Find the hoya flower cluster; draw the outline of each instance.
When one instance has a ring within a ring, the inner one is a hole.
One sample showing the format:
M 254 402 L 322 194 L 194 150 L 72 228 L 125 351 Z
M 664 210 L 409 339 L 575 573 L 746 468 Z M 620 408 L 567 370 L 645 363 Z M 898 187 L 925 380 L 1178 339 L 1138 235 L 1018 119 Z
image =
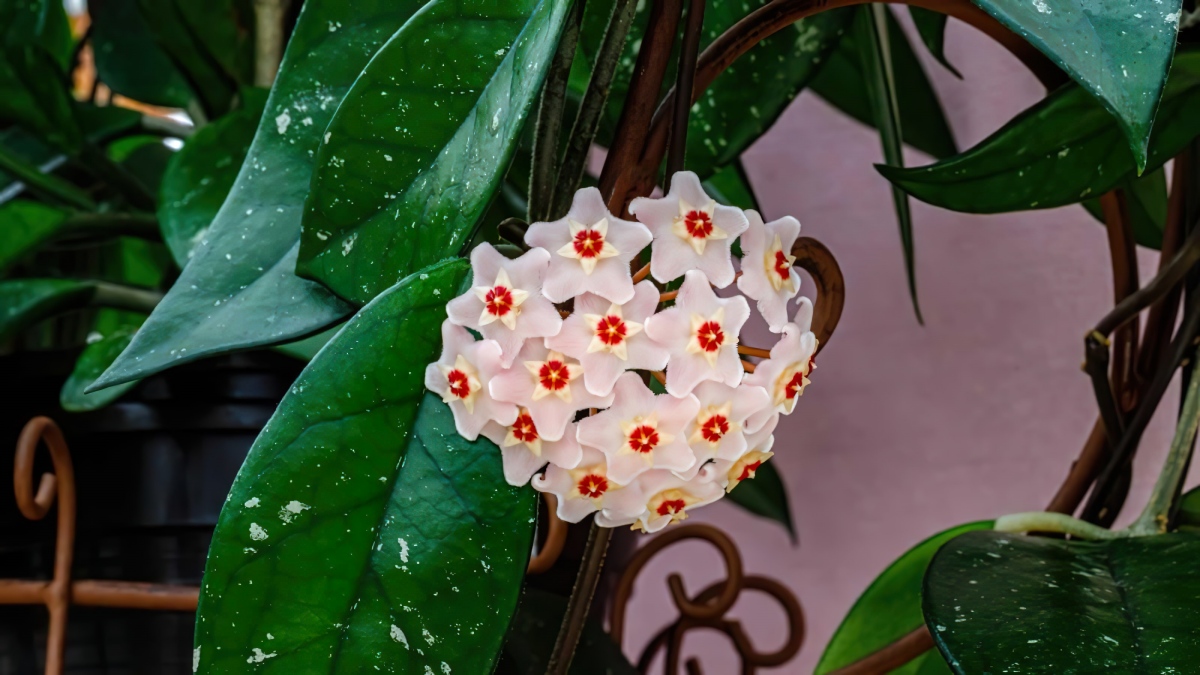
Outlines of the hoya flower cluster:
M 713 502 L 754 473 L 772 455 L 773 433 L 780 415 L 790 413 L 809 380 L 818 341 L 810 330 L 812 307 L 803 297 L 789 318 L 789 304 L 799 293 L 799 281 L 790 252 L 801 226 L 791 217 L 765 224 L 758 213 L 718 204 L 705 193 L 695 173 L 680 172 L 662 199 L 636 198 L 629 209 L 639 223 L 609 214 L 598 189 L 580 189 L 564 219 L 531 224 L 525 238 L 531 250 L 511 260 L 486 243 L 472 252 L 473 288 L 448 303 L 441 358 L 426 370 L 426 385 L 450 404 L 459 434 L 473 441 L 480 433 L 500 446 L 507 481 L 557 495 L 559 518 L 575 523 L 593 512 L 600 526 L 630 525 L 650 533 L 685 518 L 688 509 Z M 750 315 L 749 297 L 779 340 L 756 368 L 739 356 L 739 334 Z M 631 266 L 647 245 L 651 247 L 649 279 L 635 281 Z M 736 274 L 730 247 L 740 237 L 743 256 Z M 676 296 L 659 291 L 682 277 Z M 651 391 L 651 377 L 662 383 L 665 393 Z M 715 293 L 734 284 L 741 294 Z

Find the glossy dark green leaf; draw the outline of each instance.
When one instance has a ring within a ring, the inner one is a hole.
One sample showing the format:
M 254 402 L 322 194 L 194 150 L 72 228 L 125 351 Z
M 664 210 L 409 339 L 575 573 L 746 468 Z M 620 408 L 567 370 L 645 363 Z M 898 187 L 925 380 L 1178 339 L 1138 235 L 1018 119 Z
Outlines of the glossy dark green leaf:
M 0 49 L 0 121 L 18 124 L 58 150 L 72 154 L 78 151 L 82 143 L 83 134 L 74 111 L 75 104 L 67 82 L 52 54 L 38 44 L 23 44 Z
M 993 524 L 990 520 L 961 525 L 939 533 L 914 546 L 889 565 L 862 594 L 848 613 L 827 645 L 815 671 L 816 675 L 822 675 L 855 662 L 879 650 L 922 625 L 924 621 L 921 608 L 922 582 L 931 559 L 944 544 L 960 534 L 976 530 L 990 530 Z M 892 671 L 893 675 L 927 675 L 938 672 L 947 672 L 943 660 L 935 650 L 930 650 L 905 666 Z
M 905 143 L 936 158 L 952 156 L 958 152 L 954 137 L 936 92 L 903 29 L 890 11 L 888 37 L 893 71 L 896 82 L 902 135 Z M 872 127 L 876 125 L 862 59 L 864 44 L 862 30 L 849 30 L 842 37 L 818 75 L 810 85 L 810 89 L 831 104 L 853 118 Z
M 1194 488 L 1181 496 L 1178 507 L 1178 524 L 1181 530 L 1192 531 L 1200 531 L 1200 488 Z
M 944 53 L 945 30 L 948 18 L 945 14 L 910 5 L 908 9 L 913 22 L 922 41 L 933 57 L 953 74 L 961 79 L 962 75 L 947 59 Z
M 972 0 L 975 4 L 1028 41 L 1048 56 L 1084 88 L 1101 101 L 1116 119 L 1139 168 L 1147 166 L 1146 151 L 1156 110 L 1175 48 L 1181 9 L 1181 0 L 1084 0 L 1080 2 L 1057 0 Z
M 306 0 L 250 150 L 232 189 L 175 285 L 126 350 L 94 386 L 101 387 L 143 377 L 166 368 L 217 353 L 286 342 L 315 333 L 351 313 L 352 308 L 320 284 L 297 277 L 294 272 L 299 243 L 301 216 L 316 153 L 325 129 L 339 102 L 376 50 L 423 4 L 418 0 Z
M 820 70 L 840 34 L 848 27 L 854 12 L 844 8 L 826 11 L 804 19 L 760 42 L 718 77 L 693 107 L 689 120 L 685 168 L 705 178 L 718 168 L 734 161 L 741 153 L 770 127 L 790 102 Z M 652 3 L 638 3 L 638 10 L 613 82 L 598 140 L 603 146 L 610 143 L 624 103 L 636 58 Z M 768 0 L 748 0 L 741 2 L 710 0 L 706 7 L 700 43 L 701 51 L 714 39 L 749 13 L 765 4 Z M 614 4 L 610 0 L 588 0 L 579 47 L 588 63 L 593 63 Z M 674 65 L 678 60 L 672 59 L 665 81 L 669 87 L 675 83 Z M 575 94 L 582 95 L 579 78 L 575 78 Z
M 91 300 L 96 290 L 93 283 L 61 279 L 15 279 L 0 281 L 0 345 L 18 335 L 21 331 L 50 316 L 84 306 Z
M 1132 233 L 1138 245 L 1158 250 L 1161 246 L 1167 215 L 1168 196 L 1165 169 L 1159 168 L 1140 177 L 1127 179 L 1122 186 L 1126 195 Z M 1098 197 L 1081 202 L 1087 211 L 1103 224 L 1104 218 Z
M 138 0 L 94 0 L 88 4 L 92 20 L 92 43 L 97 77 L 115 92 L 144 103 L 185 109 L 195 96 L 186 79 L 158 43 L 138 8 Z
M 1195 566 L 1200 553 L 1200 535 L 1178 534 L 1086 542 L 992 532 L 969 532 L 947 543 L 931 561 L 924 584 L 924 615 L 934 639 L 956 674 L 1016 672 L 1031 674 L 1094 673 L 1128 674 L 1193 672 L 1200 652 L 1200 634 L 1196 622 L 1196 599 L 1200 594 L 1200 577 Z
M 136 381 L 112 387 L 86 395 L 85 390 L 112 362 L 128 344 L 145 317 L 134 313 L 105 309 L 100 311 L 95 327 L 88 337 L 88 343 L 76 361 L 73 371 L 64 383 L 60 392 L 60 404 L 67 412 L 81 412 L 99 409 L 106 406 L 119 398 L 130 389 L 137 385 Z
M 305 211 L 297 273 L 318 280 L 348 300 L 362 304 L 409 273 L 447 256 L 458 254 L 500 185 L 528 112 L 555 51 L 569 0 L 496 0 L 467 6 L 454 0 L 434 0 L 412 18 L 374 57 L 338 109 L 318 150 L 311 191 Z
M 9 266 L 33 252 L 60 233 L 69 215 L 67 211 L 37 202 L 17 200 L 0 205 L 0 273 L 4 272 Z
M 1098 196 L 1136 175 L 1136 167 L 1116 122 L 1088 93 L 1076 86 L 1065 86 L 1027 110 L 978 145 L 956 156 L 925 167 L 904 169 L 877 167 L 884 176 L 920 200 L 952 210 L 976 213 L 995 213 L 1038 208 L 1052 208 Z M 1150 142 L 1148 169 L 1158 168 L 1179 151 L 1200 132 L 1200 51 L 1181 51 L 1175 60 Z
M 513 619 L 504 651 L 506 668 L 500 672 L 513 675 L 544 675 L 556 635 L 566 611 L 567 598 L 536 588 L 527 588 L 523 593 L 517 613 Z M 585 624 L 568 675 L 633 675 L 638 672 L 596 620 L 588 620 Z
M 231 113 L 200 129 L 185 141 L 184 146 L 172 159 L 162 180 L 158 212 L 164 239 L 180 269 L 185 266 L 219 211 L 238 176 L 262 116 L 264 102 L 260 100 L 258 105 Z
M 158 44 L 184 76 L 202 103 L 205 112 L 211 119 L 221 115 L 229 110 L 239 83 L 229 74 L 223 71 L 220 65 L 206 50 L 197 33 L 188 24 L 178 5 L 189 0 L 136 0 L 140 12 Z M 210 15 L 209 20 L 216 21 L 225 16 L 220 7 L 222 3 L 210 0 L 200 4 L 216 16 Z
M 56 0 L 0 0 L 0 46 L 5 48 L 17 45 L 36 44 L 45 49 L 53 58 L 63 72 L 67 71 L 67 64 L 73 44 L 70 28 L 63 3 Z
M 196 2 L 188 0 L 173 0 L 186 27 L 203 49 L 203 56 L 219 64 L 221 70 L 231 81 L 243 85 L 249 85 L 253 82 L 254 16 L 252 3 L 244 0 L 209 0 L 205 2 Z
M 730 205 L 743 209 L 761 210 L 759 206 L 751 185 L 740 159 L 723 167 L 702 183 L 706 191 L 714 199 L 723 204 Z
M 898 83 L 892 56 L 890 25 L 895 21 L 885 3 L 877 3 L 860 7 L 854 25 L 854 32 L 860 47 L 860 54 L 867 94 L 875 125 L 880 134 L 885 164 L 894 167 L 903 167 L 902 128 L 899 105 Z M 892 186 L 893 201 L 898 223 L 909 293 L 918 324 L 923 322 L 917 293 L 911 211 L 908 195 L 898 187 Z
M 728 495 L 729 500 L 754 514 L 780 523 L 787 531 L 793 542 L 797 541 L 786 488 L 779 473 L 772 462 L 766 462 L 759 467 L 753 480 L 741 481 Z
M 304 370 L 254 444 L 223 508 L 211 547 L 199 605 L 196 638 L 196 673 L 246 672 L 363 673 L 475 673 L 490 673 L 515 608 L 531 547 L 537 497 L 531 487 L 513 488 L 504 481 L 498 447 L 485 439 L 470 443 L 457 434 L 449 407 L 423 387 L 424 369 L 440 352 L 439 327 L 445 317 L 445 304 L 470 272 L 465 260 L 446 261 L 407 278 L 363 309 Z

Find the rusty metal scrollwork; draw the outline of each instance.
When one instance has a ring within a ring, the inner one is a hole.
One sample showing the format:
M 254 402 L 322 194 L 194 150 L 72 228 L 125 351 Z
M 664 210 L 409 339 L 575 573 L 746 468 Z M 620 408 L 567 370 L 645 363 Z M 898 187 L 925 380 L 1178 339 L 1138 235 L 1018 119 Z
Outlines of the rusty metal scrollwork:
M 622 574 L 614 597 L 610 634 L 619 646 L 623 641 L 626 613 L 636 579 L 649 560 L 665 549 L 681 541 L 698 540 L 708 542 L 722 554 L 726 568 L 726 579 L 708 586 L 693 598 L 689 597 L 678 573 L 668 576 L 668 587 L 680 617 L 655 635 L 642 652 L 638 665 L 639 672 L 646 673 L 658 652 L 665 650 L 665 674 L 676 675 L 679 671 L 683 638 L 688 631 L 699 628 L 715 630 L 728 635 L 738 653 L 743 675 L 753 675 L 758 668 L 778 666 L 788 662 L 799 652 L 805 632 L 803 613 L 796 597 L 781 583 L 765 577 L 744 574 L 740 554 L 730 538 L 715 527 L 697 524 L 671 529 L 656 537 L 637 551 Z M 764 593 L 778 602 L 787 616 L 789 633 L 786 643 L 775 652 L 761 652 L 756 648 L 739 621 L 724 617 L 746 589 Z M 699 663 L 690 658 L 685 666 L 689 675 L 703 675 Z
M 43 519 L 57 503 L 58 510 L 53 577 L 48 581 L 0 579 L 0 605 L 44 605 L 49 613 L 49 628 L 46 648 L 45 675 L 62 674 L 68 612 L 71 605 L 169 611 L 195 611 L 200 589 L 186 586 L 99 580 L 71 580 L 75 536 L 76 494 L 73 467 L 65 438 L 56 423 L 47 417 L 35 417 L 26 424 L 18 440 L 14 464 L 14 490 L 18 507 L 25 517 L 34 521 Z M 41 475 L 36 492 L 34 488 L 34 462 L 38 446 L 43 443 L 48 448 L 54 472 Z

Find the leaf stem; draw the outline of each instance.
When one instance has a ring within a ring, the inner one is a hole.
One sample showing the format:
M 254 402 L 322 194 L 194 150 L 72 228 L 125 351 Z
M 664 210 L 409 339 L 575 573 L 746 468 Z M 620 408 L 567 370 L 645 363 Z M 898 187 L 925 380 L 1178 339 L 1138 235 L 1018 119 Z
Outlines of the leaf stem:
M 52 175 L 44 173 L 0 144 L 0 171 L 7 173 L 27 186 L 34 192 L 45 196 L 54 201 L 66 204 L 81 209 L 92 210 L 97 206 L 86 193 L 73 185 Z
M 572 62 L 575 57 L 585 4 L 585 0 L 574 0 L 545 80 L 540 101 L 534 137 L 527 217 L 530 222 L 548 220 L 560 214 L 553 211 L 553 189 L 559 172 L 558 153 L 568 81 Z
M 184 139 L 189 138 L 196 130 L 195 126 L 179 122 L 168 117 L 159 115 L 142 114 L 139 124 L 140 128 L 145 132 L 156 135 Z
M 671 177 L 684 168 L 687 135 L 699 48 L 700 35 L 702 31 L 705 6 L 705 0 L 691 0 L 682 38 L 679 63 L 675 87 L 676 95 L 673 108 L 673 116 L 669 141 L 664 186 L 669 189 Z
M 1025 512 L 1002 516 L 995 521 L 994 530 L 1002 532 L 1020 533 L 1031 532 L 1041 532 L 1067 534 L 1084 540 L 1107 540 L 1131 537 L 1128 531 L 1114 531 L 1086 522 L 1065 514 L 1050 512 Z
M 612 528 L 599 527 L 593 520 L 580 569 L 569 599 L 565 615 L 547 666 L 546 675 L 564 675 L 568 672 L 587 617 L 598 582 L 612 534 Z
M 256 29 L 255 46 L 254 85 L 262 87 L 271 87 L 274 81 L 281 63 L 285 38 L 283 25 L 290 0 L 254 0 L 255 24 Z
M 155 291 L 129 286 L 100 281 L 94 283 L 94 291 L 89 304 L 93 306 L 114 308 L 140 312 L 150 314 L 162 299 L 163 294 Z
M 557 182 L 553 190 L 551 200 L 553 213 L 564 213 L 569 207 L 571 199 L 583 176 L 589 151 L 598 129 L 601 118 L 605 110 L 613 78 L 636 11 L 637 0 L 617 0 L 597 54 L 596 61 L 569 136 Z
M 1129 529 L 1134 535 L 1148 535 L 1165 533 L 1169 524 L 1172 507 L 1178 495 L 1194 450 L 1197 428 L 1200 423 L 1200 359 L 1196 359 L 1193 351 L 1193 364 L 1191 377 L 1187 384 L 1186 394 L 1176 431 L 1168 456 L 1145 508 L 1137 520 Z

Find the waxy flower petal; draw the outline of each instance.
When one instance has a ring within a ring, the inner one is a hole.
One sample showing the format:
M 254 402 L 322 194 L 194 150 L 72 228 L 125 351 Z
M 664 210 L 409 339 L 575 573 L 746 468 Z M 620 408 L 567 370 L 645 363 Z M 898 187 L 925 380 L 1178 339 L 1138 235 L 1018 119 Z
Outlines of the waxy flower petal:
M 518 405 L 528 411 L 541 439 L 559 440 L 578 410 L 590 408 L 602 408 L 613 404 L 613 395 L 597 396 L 587 391 L 584 385 L 582 368 L 575 360 L 548 349 L 539 341 L 529 341 L 520 351 L 512 368 L 496 376 L 490 383 L 490 392 L 493 398 Z
M 737 349 L 739 332 L 749 316 L 749 305 L 741 295 L 725 299 L 716 296 L 702 271 L 688 271 L 677 296 L 676 305 L 646 319 L 646 334 L 669 351 L 670 359 L 666 373 L 666 389 L 673 396 L 686 396 L 700 382 L 712 380 L 735 386 L 742 380 L 743 371 Z
M 764 388 L 771 397 L 771 406 L 755 415 L 748 421 L 747 428 L 757 432 L 773 413 L 790 414 L 806 386 L 810 383 L 809 376 L 815 367 L 814 359 L 818 344 L 815 335 L 810 331 L 803 331 L 794 324 L 785 324 L 783 331 L 783 336 L 770 351 L 770 358 L 758 363 L 754 373 L 745 376 L 745 383 Z
M 789 216 L 765 224 L 758 212 L 749 209 L 745 213 L 750 226 L 741 238 L 743 257 L 741 263 L 742 274 L 737 280 L 737 286 L 746 296 L 756 301 L 758 310 L 767 323 L 771 331 L 778 333 L 788 321 L 787 303 L 798 294 L 800 287 L 800 276 L 794 268 L 795 257 L 791 255 L 791 250 L 800 232 L 800 222 Z
M 543 249 L 533 249 L 514 260 L 509 260 L 489 244 L 482 244 L 472 252 L 473 281 L 471 290 L 447 303 L 447 314 L 453 323 L 479 331 L 486 338 L 494 340 L 501 346 L 503 366 L 510 367 L 523 343 L 530 338 L 542 338 L 557 334 L 563 322 L 556 308 L 542 294 L 543 279 L 551 256 Z
M 577 437 L 581 445 L 595 448 L 606 454 L 610 478 L 621 485 L 627 484 L 642 473 L 652 469 L 664 469 L 681 472 L 690 470 L 697 462 L 685 439 L 685 427 L 698 411 L 699 401 L 691 394 L 681 398 L 665 395 L 656 395 L 648 389 L 636 373 L 624 373 L 613 388 L 612 408 L 579 421 Z
M 685 480 L 669 472 L 659 470 L 647 472 L 641 475 L 635 484 L 644 497 L 643 507 L 637 515 L 631 516 L 614 513 L 598 514 L 596 520 L 598 525 L 606 527 L 632 525 L 633 529 L 651 533 L 659 531 L 669 525 L 684 521 L 688 516 L 688 510 L 709 504 L 723 497 L 725 492 L 713 465 L 709 464 L 701 468 L 695 477 Z
M 515 486 L 528 484 L 533 474 L 548 463 L 567 469 L 574 469 L 582 459 L 582 451 L 575 437 L 575 429 L 570 424 L 560 440 L 552 441 L 541 438 L 528 410 L 519 407 L 516 420 L 510 425 L 501 425 L 492 421 L 482 430 L 482 434 L 501 448 L 505 477 L 508 483 Z
M 544 474 L 533 478 L 532 486 L 539 491 L 555 494 L 558 499 L 557 514 L 562 520 L 573 523 L 578 522 L 588 515 L 602 509 L 614 517 L 626 517 L 635 516 L 644 510 L 644 498 L 638 485 L 623 486 L 610 479 L 605 456 L 596 449 L 584 447 L 578 464 L 568 469 L 551 463 Z
M 500 345 L 492 340 L 477 341 L 467 330 L 446 320 L 441 329 L 443 348 L 439 360 L 427 367 L 425 374 L 425 387 L 442 397 L 450 405 L 458 433 L 469 440 L 475 440 L 487 424 L 493 420 L 503 425 L 513 424 L 517 416 L 517 407 L 510 403 L 496 401 L 489 392 L 489 385 L 494 377 L 502 371 Z
M 541 247 L 550 252 L 549 270 L 542 291 L 552 302 L 564 302 L 584 292 L 592 293 L 619 304 L 628 302 L 634 295 L 630 261 L 651 242 L 651 232 L 641 223 L 619 219 L 609 213 L 598 189 L 590 187 L 578 191 L 566 216 L 558 221 L 532 223 L 524 238 L 529 245 Z
M 735 279 L 730 246 L 748 227 L 748 221 L 740 209 L 718 204 L 705 193 L 697 176 L 691 172 L 678 172 L 672 177 L 670 191 L 661 199 L 635 198 L 629 206 L 630 213 L 647 226 L 654 236 L 651 259 L 651 274 L 661 283 L 672 281 L 690 270 L 700 270 L 717 288 L 725 288 Z
M 691 478 L 703 463 L 713 459 L 735 459 L 745 452 L 747 444 L 745 425 L 750 417 L 770 407 L 770 400 L 766 391 L 760 387 L 743 384 L 735 387 L 712 381 L 701 383 L 693 391 L 700 404 L 698 413 L 687 427 L 688 442 L 698 460 L 697 465 L 688 473 L 680 474 L 684 478 Z
M 655 312 L 660 294 L 652 282 L 644 281 L 636 285 L 632 299 L 623 304 L 615 304 L 597 295 L 585 294 L 575 298 L 575 312 L 564 320 L 562 330 L 555 336 L 547 338 L 545 342 L 549 348 L 578 359 L 583 367 L 585 385 L 590 392 L 597 395 L 607 395 L 612 389 L 619 376 L 627 370 L 651 370 L 660 371 L 666 367 L 669 355 L 666 348 L 652 340 L 644 331 L 644 322 Z

